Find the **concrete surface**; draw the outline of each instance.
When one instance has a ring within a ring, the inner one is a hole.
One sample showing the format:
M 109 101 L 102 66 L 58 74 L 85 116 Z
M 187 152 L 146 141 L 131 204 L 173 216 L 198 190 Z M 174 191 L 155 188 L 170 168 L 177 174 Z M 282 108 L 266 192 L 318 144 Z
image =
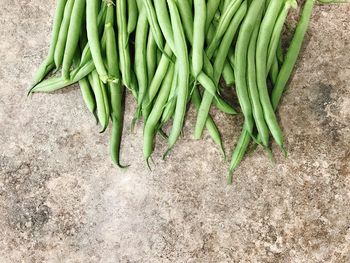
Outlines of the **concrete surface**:
M 164 162 L 160 157 L 165 149 L 165 142 L 160 139 L 154 157 L 156 168 L 150 173 L 143 162 L 141 147 L 142 143 L 140 126 L 135 134 L 125 133 L 122 151 L 123 162 L 133 165 L 123 172 L 112 165 L 108 155 L 108 133 L 101 135 L 83 104 L 78 88 L 73 87 L 54 94 L 38 95 L 28 100 L 24 94 L 33 74 L 47 52 L 50 35 L 54 1 L 36 0 L 0 0 L 0 7 L 0 124 L 0 262 L 181 262 L 350 262 L 350 80 L 350 5 L 316 6 L 305 46 L 295 74 L 279 110 L 280 121 L 286 137 L 289 158 L 285 159 L 275 147 L 276 163 L 271 163 L 261 149 L 249 155 L 236 173 L 233 186 L 227 186 L 225 179 L 228 163 L 222 160 L 217 149 L 207 135 L 202 142 L 192 140 L 193 111 L 188 118 L 184 137 L 177 145 L 168 161 Z M 232 149 L 238 137 L 242 120 L 214 113 L 224 137 L 227 149 Z M 135 104 L 128 98 L 126 123 L 130 123 Z

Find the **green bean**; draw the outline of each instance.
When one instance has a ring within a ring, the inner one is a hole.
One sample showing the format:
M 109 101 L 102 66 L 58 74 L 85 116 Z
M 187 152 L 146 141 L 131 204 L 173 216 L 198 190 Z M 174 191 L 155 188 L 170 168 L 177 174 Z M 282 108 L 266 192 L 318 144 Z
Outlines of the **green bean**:
M 192 46 L 193 42 L 193 22 L 194 20 L 191 6 L 188 0 L 176 0 L 177 5 L 180 16 L 182 21 L 183 29 L 187 39 L 190 43 Z M 175 36 L 174 39 L 176 39 L 177 40 Z
M 220 2 L 221 1 L 215 0 L 208 0 L 207 3 L 206 23 L 205 29 L 206 27 L 206 32 L 208 32 L 209 28 L 214 17 L 216 12 L 218 9 Z
M 247 72 L 247 57 L 249 41 L 253 32 L 255 25 L 259 15 L 262 11 L 264 7 L 265 0 L 253 0 L 245 18 L 241 26 L 238 37 L 236 45 L 235 54 L 235 62 L 234 69 L 236 84 L 236 90 L 237 94 L 242 110 L 242 112 L 245 118 L 245 124 L 248 129 L 249 134 L 252 134 L 254 123 L 252 113 L 252 107 L 249 99 L 246 76 Z
M 280 37 L 279 42 L 277 48 L 277 49 L 276 53 L 279 64 L 279 65 L 283 64 L 284 60 L 284 57 L 282 44 L 282 40 Z
M 97 106 L 97 113 L 98 119 L 101 124 L 103 129 L 101 132 L 102 132 L 107 128 L 109 120 L 109 114 L 108 105 L 106 105 L 106 93 L 105 88 L 101 80 L 100 79 L 98 74 L 96 70 L 94 70 L 89 76 L 89 80 L 94 92 L 96 100 Z
M 219 131 L 215 123 L 210 115 L 208 115 L 206 121 L 205 125 L 208 132 L 212 139 L 213 139 L 214 143 L 218 145 L 223 156 L 225 160 L 226 159 L 226 155 L 222 142 L 221 136 Z M 195 107 L 197 111 L 198 111 L 201 104 L 201 96 L 199 91 L 197 87 L 194 87 L 194 89 L 192 95 L 191 100 Z
M 163 125 L 170 120 L 174 113 L 176 104 L 176 95 L 178 80 L 178 66 L 176 62 L 174 70 L 174 74 L 171 88 L 169 96 L 166 104 L 164 107 L 160 124 L 160 126 L 164 126 Z
M 284 6 L 278 17 L 273 29 L 273 31 L 270 42 L 269 43 L 268 51 L 267 68 L 267 72 L 269 72 L 271 67 L 274 62 L 278 46 L 280 42 L 281 33 L 282 33 L 283 26 L 287 17 L 289 10 L 291 7 L 296 8 L 298 3 L 294 0 L 289 0 L 285 1 Z
M 218 109 L 222 112 L 229 115 L 237 115 L 238 113 L 232 106 L 219 96 L 217 96 L 215 100 L 212 100 L 212 104 Z
M 221 38 L 225 35 L 228 28 L 231 23 L 231 21 L 235 14 L 242 4 L 242 0 L 232 0 L 220 19 L 220 21 L 217 27 L 214 37 L 206 51 L 207 54 L 209 58 L 211 58 L 215 50 L 216 50 L 220 43 Z M 243 4 L 247 5 L 246 1 Z
M 96 103 L 93 92 L 89 83 L 87 79 L 85 78 L 84 78 L 79 81 L 79 84 L 82 95 L 83 99 L 90 113 L 94 114 L 96 109 Z
M 274 84 L 276 83 L 279 72 L 279 65 L 277 55 L 275 54 L 273 62 L 270 70 L 269 73 L 272 84 L 272 85 L 276 85 Z
M 233 69 L 228 61 L 226 60 L 222 74 L 224 80 L 226 85 L 229 86 L 233 86 L 235 82 L 234 73 Z
M 82 95 L 84 101 L 89 111 L 94 115 L 95 115 L 96 105 L 96 103 L 94 95 L 88 80 L 86 77 L 85 77 L 80 80 L 79 81 L 79 85 Z M 73 62 L 74 62 L 74 66 L 78 66 L 80 62 L 80 49 L 78 46 L 78 49 L 76 51 Z
M 149 25 L 148 23 L 146 9 L 141 6 L 136 29 L 135 42 L 135 70 L 136 76 L 138 83 L 139 91 L 137 104 L 140 109 L 147 91 L 148 84 L 147 75 L 147 56 L 146 52 L 147 44 L 147 37 Z
M 178 76 L 178 87 L 177 96 L 176 107 L 174 115 L 173 126 L 170 133 L 168 141 L 168 149 L 172 148 L 176 142 L 181 132 L 183 125 L 186 109 L 188 89 L 189 79 L 189 63 L 187 46 L 179 12 L 176 4 L 174 0 L 169 0 L 168 3 L 174 36 L 174 39 L 176 39 L 175 45 L 176 55 L 179 65 Z
M 174 53 L 175 50 L 175 46 L 174 41 L 172 28 L 169 15 L 167 6 L 166 1 L 162 0 L 154 0 L 154 4 L 159 24 L 160 27 L 166 41 L 166 42 Z
M 138 15 L 138 9 L 136 4 L 136 0 L 129 0 L 127 1 L 128 5 L 128 14 L 127 29 L 128 35 L 135 31 L 137 25 Z
M 287 52 L 284 62 L 278 75 L 278 77 L 272 92 L 271 99 L 274 110 L 276 110 L 285 87 L 291 75 L 301 49 L 305 35 L 307 31 L 313 8 L 315 0 L 306 0 L 303 9 L 300 20 L 296 28 L 295 33 L 292 40 Z
M 114 25 L 114 9 L 113 5 L 109 5 L 107 9 L 106 24 L 105 23 L 106 45 L 107 67 L 109 75 L 117 80 L 108 82 L 110 93 L 112 128 L 112 134 L 110 142 L 110 150 L 111 158 L 114 163 L 121 168 L 124 168 L 128 166 L 120 164 L 120 149 L 122 137 L 123 125 L 123 112 L 122 108 L 123 92 L 122 86 L 120 80 L 119 82 L 120 77 L 117 48 L 116 37 L 113 25 Z
M 257 86 L 256 73 L 256 65 L 255 58 L 257 39 L 259 31 L 259 27 L 261 19 L 261 14 L 259 14 L 259 19 L 256 24 L 252 35 L 250 39 L 248 50 L 247 59 L 247 80 L 248 92 L 250 99 L 252 107 L 253 115 L 258 132 L 264 146 L 267 148 L 269 144 L 269 130 L 265 121 L 263 111 L 260 100 L 259 93 Z
M 117 28 L 118 30 L 118 48 L 120 56 L 120 68 L 122 75 L 123 83 L 126 87 L 130 89 L 131 87 L 131 81 L 132 81 L 130 54 L 128 42 L 127 24 L 126 19 L 126 0 L 117 0 L 116 3 Z
M 153 151 L 153 143 L 157 124 L 162 116 L 163 108 L 166 103 L 172 86 L 172 82 L 174 74 L 174 66 L 172 63 L 165 77 L 156 100 L 148 117 L 144 129 L 144 144 L 143 151 L 145 159 L 148 161 Z
M 67 35 L 67 39 L 66 41 L 62 67 L 62 77 L 67 80 L 71 77 L 69 75 L 70 69 L 73 63 L 73 59 L 79 43 L 80 33 L 83 22 L 83 16 L 85 9 L 86 0 L 75 0 L 74 3 Z
M 172 56 L 172 53 L 170 48 L 167 44 L 163 52 L 167 54 L 163 54 L 151 83 L 148 90 L 148 96 L 149 102 L 151 102 L 157 93 L 162 82 L 167 72 L 169 66 L 170 60 L 167 58 Z
M 157 67 L 157 63 L 156 59 L 157 55 L 157 46 L 152 33 L 150 30 L 148 34 L 147 47 L 146 55 L 147 69 L 147 74 L 148 84 L 150 84 L 153 78 Z
M 63 19 L 60 28 L 56 46 L 55 48 L 54 57 L 54 61 L 57 69 L 61 66 L 64 53 L 68 30 L 72 11 L 74 3 L 74 0 L 68 0 L 65 7 L 64 12 Z
M 47 57 L 39 67 L 35 75 L 33 80 L 32 87 L 33 87 L 44 79 L 49 72 L 53 69 L 55 65 L 54 62 L 54 55 L 57 43 L 61 25 L 67 0 L 58 0 L 55 13 L 54 18 L 52 33 L 50 47 Z
M 194 20 L 194 29 L 195 27 L 193 38 L 192 64 L 192 67 L 193 73 L 196 79 L 201 72 L 203 67 L 204 52 L 205 34 L 206 9 L 206 1 L 204 0 L 194 0 L 194 7 L 195 11 Z
M 243 128 L 243 129 L 237 144 L 233 153 L 232 158 L 230 165 L 229 172 L 227 179 L 228 184 L 232 184 L 233 177 L 233 173 L 241 162 L 249 145 L 251 137 L 250 133 L 248 132 L 249 128 L 246 125 L 246 121 L 243 127 Z
M 92 57 L 97 71 L 99 76 L 103 83 L 106 83 L 108 79 L 108 74 L 103 61 L 101 51 L 97 22 L 97 13 L 98 7 L 97 5 L 98 1 L 94 0 L 86 0 L 86 26 L 88 39 Z
M 101 36 L 103 32 L 105 24 L 104 22 L 105 22 L 106 13 L 107 5 L 103 3 L 97 19 L 98 26 L 99 36 Z M 81 60 L 80 64 L 84 64 L 90 60 L 92 59 L 91 51 L 90 48 L 89 43 L 87 43 L 82 51 Z
M 147 15 L 150 26 L 150 28 L 152 32 L 156 42 L 159 49 L 162 50 L 164 49 L 164 42 L 162 33 L 159 25 L 158 22 L 157 16 L 151 0 L 143 0 L 144 6 L 147 12 Z
M 273 30 L 273 26 L 275 23 L 279 12 L 283 4 L 283 2 L 279 0 L 271 0 L 267 10 L 263 19 L 261 23 L 257 42 L 256 55 L 256 64 L 257 82 L 261 104 L 263 109 L 265 120 L 273 137 L 278 145 L 283 149 L 284 148 L 283 135 L 281 130 L 278 124 L 277 119 L 272 106 L 269 95 L 266 81 L 267 71 L 266 65 L 267 63 L 267 53 L 269 41 Z

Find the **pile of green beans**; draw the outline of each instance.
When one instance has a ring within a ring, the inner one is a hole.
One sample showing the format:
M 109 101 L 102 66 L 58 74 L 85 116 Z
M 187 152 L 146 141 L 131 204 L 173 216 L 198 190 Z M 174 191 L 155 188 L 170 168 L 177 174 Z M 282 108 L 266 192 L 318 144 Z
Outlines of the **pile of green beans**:
M 148 165 L 154 149 L 154 141 L 158 133 L 168 141 L 168 149 L 163 157 L 169 153 L 180 137 L 189 105 L 193 104 L 197 114 L 193 137 L 200 139 L 205 129 L 226 158 L 220 133 L 210 113 L 212 106 L 227 114 L 245 116 L 241 135 L 233 152 L 227 182 L 232 183 L 232 175 L 242 160 L 251 141 L 262 146 L 270 156 L 271 139 L 285 152 L 283 134 L 276 117 L 275 111 L 298 58 L 316 0 L 305 0 L 293 38 L 287 49 L 283 50 L 281 42 L 284 24 L 290 10 L 297 7 L 297 0 L 57 0 L 57 4 L 50 47 L 47 57 L 37 71 L 29 93 L 53 92 L 78 82 L 86 107 L 96 118 L 103 132 L 112 124 L 112 132 L 110 144 L 110 154 L 113 162 L 120 167 L 125 168 L 120 159 L 120 152 L 123 130 L 125 93 L 129 91 L 136 101 L 137 107 L 131 127 L 138 121 L 143 119 L 143 154 Z M 234 89 L 237 96 L 240 108 L 236 109 L 221 96 L 224 88 Z M 170 128 L 169 132 L 164 132 L 165 128 Z M 324 3 L 335 2 L 323 0 Z

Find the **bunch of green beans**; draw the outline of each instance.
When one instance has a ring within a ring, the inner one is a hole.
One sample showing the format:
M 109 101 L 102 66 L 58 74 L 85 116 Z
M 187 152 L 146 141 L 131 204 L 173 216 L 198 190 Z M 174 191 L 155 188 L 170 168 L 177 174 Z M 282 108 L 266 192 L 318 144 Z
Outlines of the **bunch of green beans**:
M 28 93 L 53 92 L 78 82 L 86 107 L 96 118 L 103 132 L 112 124 L 110 151 L 112 161 L 121 168 L 125 168 L 120 159 L 120 149 L 122 141 L 125 93 L 130 91 L 137 105 L 132 126 L 139 120 L 143 120 L 143 149 L 144 157 L 148 165 L 154 149 L 155 139 L 158 133 L 168 141 L 168 149 L 163 157 L 174 147 L 181 134 L 189 105 L 193 104 L 197 112 L 197 117 L 194 129 L 194 138 L 200 139 L 205 129 L 226 158 L 220 132 L 209 112 L 212 106 L 227 114 L 245 116 L 241 135 L 233 153 L 227 182 L 232 183 L 232 175 L 244 157 L 251 140 L 260 145 L 271 155 L 271 139 L 285 152 L 283 134 L 276 117 L 275 111 L 298 58 L 316 0 L 305 0 L 294 36 L 287 49 L 283 51 L 281 43 L 284 25 L 290 9 L 297 7 L 297 0 L 90 0 L 57 0 L 51 44 L 47 57 L 39 68 Z M 241 109 L 236 109 L 221 96 L 223 88 L 234 89 Z M 323 4 L 337 1 L 322 0 Z

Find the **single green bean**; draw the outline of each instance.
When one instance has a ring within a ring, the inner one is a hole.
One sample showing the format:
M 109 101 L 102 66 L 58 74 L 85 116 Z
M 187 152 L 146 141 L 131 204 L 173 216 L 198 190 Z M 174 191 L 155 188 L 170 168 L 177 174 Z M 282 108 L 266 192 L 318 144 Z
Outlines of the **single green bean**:
M 135 42 L 135 72 L 138 83 L 139 91 L 137 104 L 140 109 L 144 99 L 145 95 L 147 91 L 148 84 L 147 75 L 147 54 L 146 50 L 147 46 L 147 38 L 149 25 L 148 22 L 146 9 L 143 7 L 141 7 L 136 29 Z
M 156 69 L 157 67 L 157 63 L 156 59 L 157 55 L 157 45 L 155 41 L 151 30 L 148 34 L 147 47 L 146 55 L 147 69 L 147 74 L 148 84 L 150 84 L 155 74 Z
M 183 125 L 186 109 L 188 89 L 189 79 L 189 60 L 187 46 L 185 37 L 178 8 L 174 0 L 169 0 L 168 5 L 170 13 L 171 21 L 174 34 L 174 39 L 176 39 L 175 45 L 176 55 L 179 64 L 178 77 L 178 87 L 177 96 L 176 107 L 174 115 L 173 126 L 170 133 L 168 141 L 168 149 L 172 148 L 176 142 L 181 132 Z
M 228 61 L 226 60 L 222 74 L 224 80 L 226 85 L 229 86 L 233 86 L 235 82 L 234 73 L 233 69 Z
M 123 83 L 127 88 L 131 89 L 131 84 L 132 78 L 131 67 L 130 54 L 128 42 L 127 24 L 126 19 L 126 0 L 117 0 L 116 3 L 117 28 L 118 30 L 118 48 L 120 56 L 120 68 L 122 75 Z
M 99 35 L 100 36 L 102 35 L 104 30 L 106 13 L 107 6 L 103 1 L 102 6 L 97 19 Z M 92 59 L 91 51 L 90 48 L 89 43 L 86 43 L 82 52 L 80 65 L 81 64 L 84 64 L 90 60 Z
M 88 40 L 91 52 L 92 57 L 97 71 L 99 76 L 103 83 L 106 83 L 108 79 L 108 74 L 106 69 L 104 63 L 101 52 L 101 48 L 99 39 L 99 35 L 97 23 L 97 19 L 98 1 L 94 0 L 86 0 L 86 25 Z
M 128 14 L 127 29 L 128 35 L 129 35 L 135 31 L 137 25 L 138 15 L 138 10 L 136 2 L 136 0 L 129 0 L 127 1 L 128 5 Z
M 232 158 L 230 165 L 229 172 L 227 179 L 228 184 L 232 184 L 233 177 L 233 173 L 241 162 L 249 145 L 251 137 L 250 133 L 248 132 L 249 128 L 247 127 L 245 122 L 243 129 L 237 144 L 233 153 Z
M 293 71 L 295 65 L 302 46 L 305 35 L 307 31 L 312 12 L 314 6 L 315 0 L 306 0 L 303 9 L 300 20 L 296 28 L 295 33 L 292 40 L 287 52 L 285 59 L 278 76 L 277 80 L 273 89 L 271 99 L 274 110 L 276 110 L 283 92 L 290 77 Z
M 159 63 L 156 71 L 148 90 L 148 97 L 150 103 L 153 99 L 157 93 L 162 82 L 167 72 L 170 62 L 171 61 L 167 58 L 172 56 L 172 53 L 170 47 L 166 44 L 164 51 L 167 54 L 163 54 Z
M 154 3 L 155 9 L 159 24 L 161 30 L 167 43 L 173 52 L 175 51 L 175 45 L 174 41 L 172 28 L 169 15 L 167 6 L 166 1 L 162 0 L 154 0 Z
M 196 79 L 201 72 L 203 67 L 204 52 L 205 36 L 206 7 L 206 1 L 204 0 L 194 0 L 194 29 L 195 27 L 193 38 L 192 64 L 192 68 L 195 79 Z
M 96 70 L 94 70 L 89 76 L 89 80 L 94 92 L 96 100 L 97 106 L 97 113 L 98 119 L 100 123 L 102 126 L 102 132 L 107 128 L 109 120 L 109 116 L 108 103 L 106 106 L 106 93 L 105 88 L 101 80 L 100 79 L 98 74 Z

